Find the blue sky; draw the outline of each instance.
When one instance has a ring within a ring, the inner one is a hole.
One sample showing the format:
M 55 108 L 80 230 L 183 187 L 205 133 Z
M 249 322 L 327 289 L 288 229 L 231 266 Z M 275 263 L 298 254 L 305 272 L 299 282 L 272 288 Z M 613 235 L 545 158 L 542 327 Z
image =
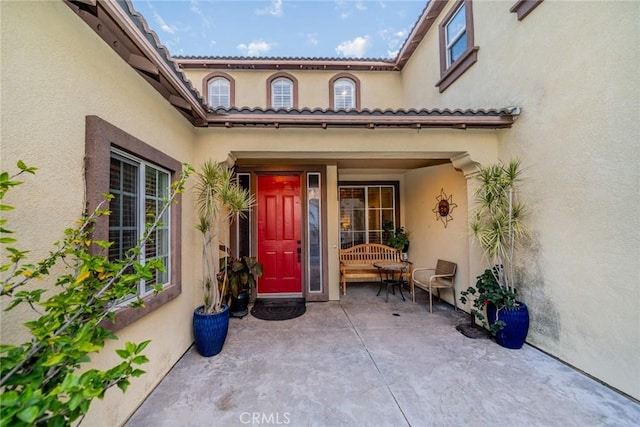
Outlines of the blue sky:
M 132 0 L 133 7 L 143 15 L 151 28 L 157 33 L 160 40 L 174 56 L 196 55 L 217 56 L 304 57 L 359 58 L 394 58 L 426 5 L 426 0 L 264 0 L 258 1 L 238 0 Z

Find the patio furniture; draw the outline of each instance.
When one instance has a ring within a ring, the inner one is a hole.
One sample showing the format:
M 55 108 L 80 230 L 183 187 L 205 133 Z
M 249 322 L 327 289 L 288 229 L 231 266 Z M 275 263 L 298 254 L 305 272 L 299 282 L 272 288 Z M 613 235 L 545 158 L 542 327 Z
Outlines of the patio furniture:
M 404 278 L 404 273 L 408 271 L 410 264 L 409 262 L 390 262 L 386 261 L 384 262 L 377 262 L 372 265 L 378 269 L 380 277 L 380 287 L 376 295 L 378 297 L 384 285 L 386 288 L 385 302 L 387 302 L 390 288 L 395 296 L 395 287 L 398 286 L 403 301 L 406 301 L 402 291 L 403 284 L 405 283 Z
M 340 282 L 344 296 L 346 293 L 346 287 L 348 279 L 368 279 L 375 280 L 379 278 L 379 272 L 373 263 L 382 262 L 402 262 L 401 253 L 400 251 L 387 245 L 372 243 L 356 245 L 346 249 L 341 249 L 339 254 L 340 264 Z M 409 274 L 408 270 L 404 274 L 409 280 Z
M 446 288 L 450 288 L 453 293 L 454 306 L 457 311 L 456 293 L 455 295 L 454 279 L 457 267 L 457 264 L 449 261 L 438 259 L 435 268 L 414 268 L 411 275 L 411 292 L 413 296 L 413 302 L 415 302 L 415 286 L 429 292 L 429 312 L 432 313 L 432 293 L 435 288 L 438 293 L 438 297 L 440 300 L 440 289 Z M 433 275 L 425 274 L 426 271 L 433 271 Z

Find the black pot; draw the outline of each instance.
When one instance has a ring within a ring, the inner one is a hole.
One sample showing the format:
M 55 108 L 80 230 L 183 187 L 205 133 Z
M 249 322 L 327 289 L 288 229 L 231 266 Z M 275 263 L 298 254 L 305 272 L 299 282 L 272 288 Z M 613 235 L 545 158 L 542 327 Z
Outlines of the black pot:
M 240 292 L 236 298 L 232 296 L 231 301 L 231 311 L 230 313 L 231 317 L 242 318 L 248 314 L 248 306 L 250 299 L 250 294 L 247 292 Z
M 193 331 L 196 348 L 201 355 L 207 357 L 213 356 L 220 353 L 226 339 L 229 323 L 229 309 L 227 305 L 223 305 L 223 311 L 218 313 L 206 314 L 202 313 L 203 305 L 194 310 L 193 321 Z
M 526 304 L 517 301 L 517 306 L 513 307 L 505 307 L 497 311 L 493 304 L 487 304 L 487 317 L 489 324 L 493 324 L 498 320 L 504 321 L 506 326 L 496 333 L 496 342 L 503 347 L 511 349 L 520 349 L 523 345 L 527 336 L 529 327 L 529 313 Z

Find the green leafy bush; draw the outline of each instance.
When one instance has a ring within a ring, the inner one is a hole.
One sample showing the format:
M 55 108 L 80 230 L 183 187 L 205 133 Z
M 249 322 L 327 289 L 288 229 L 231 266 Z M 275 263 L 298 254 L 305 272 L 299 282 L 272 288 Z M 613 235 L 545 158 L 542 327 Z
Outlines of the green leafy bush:
M 470 287 L 466 290 L 461 292 L 460 300 L 464 305 L 469 300 L 473 299 L 471 313 L 494 335 L 505 326 L 503 320 L 498 320 L 490 325 L 483 312 L 487 305 L 491 303 L 499 310 L 506 307 L 512 307 L 516 306 L 516 294 L 515 290 L 501 286 L 496 278 L 500 277 L 502 266 L 494 266 L 493 270 L 486 269 L 483 273 L 477 277 L 477 281 L 475 287 Z
M 187 165 L 178 182 L 173 183 L 171 193 L 157 217 L 150 219 L 143 237 L 124 259 L 112 261 L 91 248 L 109 248 L 109 242 L 92 240 L 91 233 L 97 219 L 110 213 L 103 207 L 112 196 L 107 195 L 105 201 L 92 212 L 84 215 L 76 228 L 67 229 L 62 241 L 54 243 L 54 248 L 45 259 L 35 264 L 26 262 L 29 251 L 16 248 L 12 230 L 6 228 L 8 219 L 0 218 L 0 240 L 5 263 L 0 266 L 2 277 L 0 296 L 8 300 L 7 311 L 26 304 L 38 313 L 37 319 L 26 323 L 32 339 L 20 345 L 0 343 L 0 426 L 40 425 L 63 426 L 81 422 L 94 398 L 103 398 L 107 390 L 114 386 L 126 391 L 132 377 L 138 377 L 145 372 L 138 367 L 149 360 L 142 353 L 149 341 L 138 343 L 127 342 L 123 348 L 116 351 L 122 362 L 106 370 L 89 368 L 90 354 L 99 352 L 104 346 L 107 339 L 117 339 L 116 335 L 102 326 L 115 316 L 113 308 L 119 305 L 141 279 L 151 280 L 155 271 L 165 268 L 160 262 L 151 261 L 143 265 L 137 262 L 141 249 L 159 223 L 159 219 L 182 191 L 191 168 Z M 21 184 L 16 178 L 24 174 L 33 174 L 37 168 L 28 167 L 21 161 L 17 163 L 19 171 L 12 176 L 7 172 L 0 172 L 0 211 L 7 211 L 15 208 L 1 202 L 9 190 Z M 53 289 L 36 287 L 33 279 L 48 279 L 43 283 L 54 284 Z M 53 277 L 51 272 L 54 267 L 64 273 Z M 139 298 L 132 302 L 134 306 L 141 306 L 144 302 Z

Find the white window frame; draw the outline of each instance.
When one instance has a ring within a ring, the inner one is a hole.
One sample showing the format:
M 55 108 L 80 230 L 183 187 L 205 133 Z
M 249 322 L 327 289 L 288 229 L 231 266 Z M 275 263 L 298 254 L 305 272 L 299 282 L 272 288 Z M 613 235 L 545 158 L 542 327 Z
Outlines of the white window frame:
M 334 103 L 333 107 L 335 110 L 342 109 L 351 109 L 356 108 L 356 83 L 352 80 L 346 77 L 340 77 L 333 83 Z M 350 104 L 347 104 L 346 100 L 350 100 Z
M 278 109 L 282 108 L 289 109 L 293 108 L 293 97 L 294 85 L 292 81 L 285 77 L 278 77 L 271 82 L 271 108 Z
M 207 84 L 208 88 L 208 103 L 210 107 L 220 107 L 229 108 L 231 104 L 231 82 L 225 77 L 218 76 L 209 80 Z
M 171 173 L 167 170 L 155 164 L 146 161 L 116 148 L 112 147 L 110 157 L 114 158 L 137 167 L 136 218 L 136 243 L 142 238 L 148 218 L 146 218 L 145 203 L 148 200 L 153 200 L 157 203 L 162 203 L 169 194 L 171 182 Z M 172 244 L 171 215 L 171 209 L 167 209 L 161 223 L 156 230 L 165 230 L 166 241 L 163 245 L 166 251 L 165 253 L 157 253 L 153 258 L 164 258 L 165 272 L 158 272 L 155 274 L 161 274 L 166 280 L 161 284 L 164 289 L 170 285 L 172 274 L 171 268 L 172 264 L 171 251 Z M 146 195 L 146 167 L 154 168 L 157 171 L 166 175 L 166 180 L 167 186 L 163 194 Z M 144 279 L 137 284 L 137 293 L 129 296 L 124 299 L 119 306 L 125 305 L 129 303 L 134 299 L 138 297 L 143 298 L 154 293 L 153 287 L 148 289 Z M 142 247 L 138 261 L 143 265 L 147 259 L 145 251 L 145 247 Z M 109 191 L 114 192 L 110 187 Z M 111 225 L 108 230 L 112 230 Z
M 448 68 L 456 61 L 452 59 L 452 49 L 455 44 L 463 37 L 467 37 L 467 29 L 466 6 L 465 2 L 462 2 L 458 9 L 452 16 L 446 24 L 445 27 L 445 38 L 446 60 L 446 67 Z M 461 13 L 464 24 L 458 32 L 449 40 L 449 27 L 452 23 Z M 466 48 L 461 54 L 456 60 L 466 52 Z M 467 39 L 467 49 L 468 47 L 468 37 Z
M 364 213 L 364 230 L 356 230 L 359 232 L 364 232 L 364 243 L 384 243 L 382 240 L 377 242 L 372 242 L 370 238 L 372 232 L 380 232 L 382 238 L 382 236 L 384 223 L 382 217 L 382 211 L 387 210 L 391 211 L 391 217 L 394 225 L 394 229 L 399 226 L 397 219 L 397 213 L 398 207 L 396 204 L 396 200 L 398 196 L 397 191 L 400 191 L 395 185 L 382 183 L 380 184 L 376 184 L 363 182 L 362 184 L 340 184 L 338 191 L 340 196 L 340 190 L 345 189 L 350 189 L 359 188 L 363 189 L 364 195 L 363 207 Z M 380 189 L 385 188 L 391 188 L 392 192 L 392 206 L 383 208 L 381 207 L 369 207 L 369 189 L 372 188 Z M 369 221 L 369 212 L 376 209 L 380 214 L 380 229 L 372 230 Z M 342 209 L 341 205 L 342 199 L 339 198 L 338 202 L 339 206 L 339 214 L 342 215 Z M 342 235 L 340 238 L 340 247 L 344 248 L 342 239 Z M 343 231 L 341 228 L 340 230 L 341 234 Z

